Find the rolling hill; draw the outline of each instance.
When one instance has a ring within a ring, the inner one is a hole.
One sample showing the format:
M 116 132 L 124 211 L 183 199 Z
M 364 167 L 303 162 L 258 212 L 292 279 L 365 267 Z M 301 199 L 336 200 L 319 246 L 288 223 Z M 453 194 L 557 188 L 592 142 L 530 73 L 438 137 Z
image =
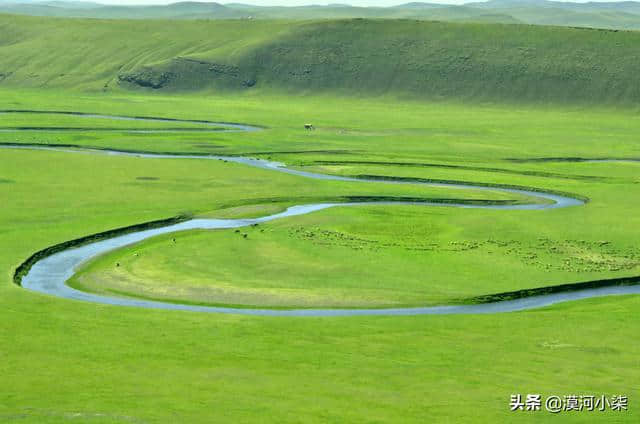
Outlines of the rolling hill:
M 640 3 L 631 1 L 597 3 L 571 3 L 543 0 L 494 0 L 456 5 L 416 2 L 406 3 L 391 7 L 356 7 L 342 4 L 316 5 L 297 7 L 263 7 L 238 3 L 222 4 L 214 2 L 179 2 L 167 5 L 135 6 L 118 6 L 76 1 L 44 1 L 10 0 L 0 5 L 0 13 L 22 14 L 38 16 L 85 17 L 108 19 L 286 19 L 304 20 L 368 18 L 391 19 L 411 19 L 472 22 L 517 23 L 623 29 L 640 29 Z
M 154 91 L 239 92 L 249 90 L 268 90 L 289 93 L 331 93 L 354 96 L 401 96 L 422 99 L 469 99 L 485 101 L 545 102 L 635 103 L 640 101 L 640 60 L 636 54 L 640 33 L 633 32 L 519 25 L 452 23 L 398 20 L 252 21 L 160 21 L 94 20 L 0 16 L 0 87 L 58 87 L 97 90 L 143 90 Z

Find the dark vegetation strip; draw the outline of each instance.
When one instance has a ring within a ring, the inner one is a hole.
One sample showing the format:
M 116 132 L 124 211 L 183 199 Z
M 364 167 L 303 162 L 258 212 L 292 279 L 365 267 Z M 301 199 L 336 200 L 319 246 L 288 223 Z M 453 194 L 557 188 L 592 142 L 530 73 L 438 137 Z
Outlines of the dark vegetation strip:
M 442 184 L 463 185 L 484 187 L 500 189 L 512 189 L 551 194 L 578 199 L 586 203 L 587 203 L 591 200 L 587 197 L 578 194 L 543 188 L 545 189 L 540 188 L 516 185 L 491 183 L 453 180 L 404 177 L 387 176 L 377 175 L 349 175 L 350 178 L 373 180 L 406 182 Z
M 587 289 L 592 289 L 616 286 L 632 286 L 640 283 L 640 276 L 634 276 L 630 277 L 624 277 L 612 279 L 603 279 L 577 283 L 569 283 L 560 285 L 541 287 L 487 295 L 478 296 L 466 299 L 462 299 L 460 303 L 493 303 L 503 301 L 520 299 L 529 297 L 577 291 Z
M 271 151 L 249 152 L 244 153 L 241 155 L 259 155 L 280 154 L 312 154 L 316 153 L 325 154 L 343 154 L 348 155 L 355 154 L 355 151 L 347 150 L 335 149 L 333 150 L 314 150 L 292 151 Z
M 223 156 L 232 157 L 248 157 L 260 155 L 279 154 L 293 154 L 316 153 L 324 153 L 349 154 L 352 152 L 337 150 L 333 151 L 329 150 L 305 151 L 277 152 L 256 152 L 234 153 L 214 154 L 207 152 L 186 152 L 164 151 L 156 151 L 129 149 L 123 149 L 121 148 L 115 149 L 107 147 L 78 144 L 52 143 L 45 142 L 39 143 L 4 142 L 0 142 L 0 146 L 11 147 L 33 147 L 40 148 L 44 147 L 59 148 L 66 148 L 87 150 L 141 154 L 165 155 L 184 156 L 202 156 L 202 158 Z M 218 147 L 227 147 L 225 146 L 215 146 Z
M 32 110 L 8 109 L 6 110 L 0 110 L 0 113 L 15 113 L 38 114 L 54 114 L 80 116 L 103 116 L 107 118 L 119 118 L 136 120 L 165 121 L 191 123 L 216 124 L 241 125 L 249 125 L 240 123 L 189 119 L 168 118 L 160 117 L 138 116 L 115 115 L 100 113 L 95 113 L 71 111 L 54 111 Z M 250 125 L 251 127 L 259 128 L 263 129 L 268 127 L 256 125 Z
M 28 142 L 30 143 L 12 142 L 0 142 L 0 146 L 11 147 L 31 147 L 40 148 L 44 147 L 57 148 L 67 148 L 80 150 L 114 152 L 119 153 L 142 154 L 160 155 L 185 156 L 200 156 L 204 158 L 224 156 L 231 157 L 249 157 L 255 155 L 262 155 L 282 153 L 308 153 L 306 152 L 264 152 L 242 153 L 234 153 L 214 154 L 207 152 L 187 152 L 165 151 L 155 151 L 131 149 L 123 149 L 121 148 L 115 149 L 108 147 L 96 146 L 79 144 L 57 143 L 50 143 L 46 142 L 38 143 Z M 309 153 L 328 153 L 332 151 L 309 151 Z M 336 151 L 336 153 L 345 153 L 342 151 Z
M 287 203 L 298 203 L 302 204 L 319 203 L 348 203 L 353 202 L 364 203 L 383 202 L 406 203 L 428 203 L 451 204 L 480 205 L 512 205 L 518 202 L 514 200 L 465 199 L 447 198 L 436 198 L 393 196 L 364 196 L 313 196 L 279 197 L 257 198 L 242 199 L 232 202 L 218 205 L 218 209 L 226 209 L 241 206 L 266 204 Z
M 560 162 L 578 162 L 601 161 L 640 161 L 640 158 L 615 158 L 611 157 L 599 158 L 566 157 L 548 157 L 544 158 L 506 158 L 506 160 L 516 163 L 525 163 Z
M 537 171 L 523 171 L 500 168 L 492 168 L 473 166 L 439 164 L 427 163 L 405 162 L 366 161 L 327 161 L 319 160 L 313 162 L 313 164 L 326 165 L 370 165 L 393 166 L 421 167 L 430 168 L 436 168 L 457 169 L 479 171 L 502 173 L 521 175 L 555 178 L 583 180 L 601 180 L 605 178 L 597 176 L 575 175 L 570 175 Z
M 517 204 L 517 201 L 513 200 L 500 200 L 478 199 L 467 199 L 445 198 L 431 198 L 409 197 L 383 196 L 343 196 L 338 199 L 347 202 L 398 202 L 421 203 L 463 204 L 468 205 L 510 205 Z
M 111 238 L 129 233 L 168 226 L 189 220 L 192 217 L 188 215 L 182 215 L 174 217 L 147 222 L 105 231 L 56 244 L 36 252 L 33 254 L 17 267 L 14 273 L 13 278 L 14 283 L 20 287 L 22 279 L 29 271 L 34 264 L 42 259 L 64 250 Z
M 173 131 L 178 132 L 182 131 L 197 132 L 209 132 L 224 131 L 226 128 L 217 128 L 213 127 L 209 128 L 148 128 L 141 127 L 135 128 L 119 128 L 115 127 L 111 128 L 107 127 L 1 127 L 0 130 L 7 131 L 90 131 L 94 132 L 101 131 L 156 131 L 171 132 Z
M 220 156 L 205 152 L 183 152 L 161 151 L 149 151 L 130 149 L 114 149 L 106 147 L 77 144 L 51 143 L 30 143 L 0 142 L 0 146 L 11 147 L 29 147 L 40 148 L 44 147 L 55 148 L 67 148 L 80 150 L 112 152 L 121 153 L 158 155 L 187 156 L 215 157 Z M 244 155 L 238 154 L 225 154 L 224 156 L 234 157 Z

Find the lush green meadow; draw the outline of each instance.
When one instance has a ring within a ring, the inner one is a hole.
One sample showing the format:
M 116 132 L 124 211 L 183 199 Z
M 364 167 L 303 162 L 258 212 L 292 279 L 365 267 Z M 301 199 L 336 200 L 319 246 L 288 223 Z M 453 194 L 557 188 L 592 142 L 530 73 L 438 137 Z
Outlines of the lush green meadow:
M 567 163 L 515 163 L 507 159 L 528 159 L 550 157 L 617 158 L 640 158 L 640 146 L 636 145 L 639 115 L 637 107 L 568 105 L 524 105 L 493 103 L 462 105 L 455 101 L 423 102 L 393 95 L 363 99 L 325 95 L 295 97 L 258 91 L 234 95 L 183 94 L 179 95 L 156 93 L 152 96 L 144 93 L 79 93 L 62 89 L 53 90 L 17 89 L 3 88 L 0 93 L 5 109 L 28 110 L 83 111 L 91 113 L 248 123 L 266 127 L 264 131 L 247 133 L 179 134 L 168 136 L 164 134 L 93 133 L 85 118 L 62 117 L 68 125 L 87 127 L 86 131 L 45 134 L 38 131 L 0 132 L 0 142 L 53 143 L 159 152 L 191 152 L 254 155 L 261 153 L 292 165 L 317 165 L 314 161 L 372 161 L 459 165 L 506 169 L 519 173 L 528 171 L 575 175 L 608 175 L 608 171 L 601 167 Z M 111 124 L 166 128 L 168 123 L 107 121 Z M 494 178 L 514 183 L 514 175 L 499 173 Z M 15 119 L 3 119 L 0 123 L 3 127 L 18 126 Z M 309 122 L 316 126 L 316 131 L 305 131 L 303 125 Z M 42 124 L 43 115 L 36 115 L 33 122 Z M 556 184 L 552 179 L 547 184 Z
M 185 213 L 220 217 L 253 216 L 279 211 L 287 205 L 364 196 L 384 196 L 526 201 L 504 193 L 401 185 L 318 181 L 213 160 L 149 159 L 77 153 L 0 149 L 0 236 L 0 266 L 5 272 L 0 292 L 0 422 L 58 423 L 63 422 L 456 422 L 633 422 L 638 420 L 639 345 L 638 296 L 599 298 L 524 312 L 493 315 L 320 318 L 271 318 L 147 310 L 81 303 L 32 293 L 11 284 L 13 271 L 30 254 L 52 244 L 105 230 Z M 453 102 L 420 103 L 391 97 L 366 100 L 321 96 L 307 98 L 248 93 L 238 96 L 159 95 L 3 89 L 2 109 L 60 110 L 250 123 L 267 127 L 259 133 L 144 133 L 91 131 L 96 122 L 74 117 L 0 115 L 0 126 L 86 126 L 87 131 L 0 131 L 0 143 L 61 144 L 132 150 L 250 155 L 273 158 L 304 169 L 347 175 L 378 175 L 518 185 L 573 193 L 590 199 L 586 206 L 546 211 L 501 211 L 399 206 L 337 208 L 245 229 L 247 240 L 231 230 L 178 234 L 179 252 L 162 238 L 114 253 L 124 263 L 121 280 L 109 264 L 101 272 L 113 281 L 135 282 L 134 294 L 175 299 L 188 285 L 204 297 L 222 286 L 225 296 L 205 299 L 212 303 L 379 306 L 440 303 L 501 291 L 639 274 L 640 254 L 637 244 L 638 163 L 514 162 L 511 158 L 570 157 L 639 157 L 637 138 L 640 122 L 634 109 L 555 106 L 464 105 Z M 510 394 L 628 394 L 628 412 L 509 413 Z M 303 131 L 304 122 L 314 122 L 317 131 Z M 130 261 L 133 250 L 143 252 L 139 261 Z

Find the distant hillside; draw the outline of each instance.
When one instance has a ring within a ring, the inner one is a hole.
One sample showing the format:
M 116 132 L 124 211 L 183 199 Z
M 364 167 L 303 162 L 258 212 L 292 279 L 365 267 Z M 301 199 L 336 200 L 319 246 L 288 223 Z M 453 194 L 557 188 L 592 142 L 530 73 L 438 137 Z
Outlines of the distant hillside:
M 494 24 L 463 24 L 400 20 L 348 20 L 305 22 L 271 21 L 152 21 L 90 20 L 0 16 L 0 86 L 61 87 L 97 90 L 120 90 L 230 92 L 246 90 L 272 90 L 291 93 L 332 93 L 355 96 L 399 95 L 420 99 L 466 99 L 500 101 L 619 103 L 636 103 L 640 101 L 640 58 L 637 54 L 640 38 L 637 32 Z
M 390 7 L 355 7 L 343 4 L 316 5 L 300 7 L 262 7 L 238 3 L 222 4 L 214 2 L 199 2 L 189 1 L 157 6 L 112 6 L 88 2 L 56 0 L 50 1 L 10 0 L 0 4 L 0 13 L 20 14 L 43 16 L 114 19 L 283 19 L 305 20 L 369 18 L 390 19 L 408 19 L 477 22 L 514 23 L 640 30 L 640 1 L 571 3 L 543 0 L 492 0 L 485 2 L 468 3 L 461 6 L 434 3 L 412 2 Z

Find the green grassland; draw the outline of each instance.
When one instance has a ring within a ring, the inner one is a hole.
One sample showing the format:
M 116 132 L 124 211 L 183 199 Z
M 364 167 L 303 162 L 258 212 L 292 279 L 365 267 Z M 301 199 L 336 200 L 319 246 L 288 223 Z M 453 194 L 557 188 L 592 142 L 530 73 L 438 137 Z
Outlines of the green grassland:
M 365 161 L 446 164 L 506 169 L 518 172 L 548 172 L 564 175 L 608 175 L 595 168 L 578 164 L 534 163 L 519 164 L 509 160 L 547 157 L 620 158 L 640 158 L 640 148 L 637 144 L 638 109 L 619 106 L 599 107 L 550 105 L 546 106 L 526 105 L 517 107 L 490 103 L 465 107 L 453 101 L 419 102 L 388 96 L 381 98 L 359 99 L 331 96 L 296 97 L 295 102 L 282 94 L 270 96 L 251 93 L 235 96 L 172 95 L 156 93 L 152 96 L 141 93 L 77 93 L 61 90 L 5 89 L 0 92 L 7 109 L 78 110 L 105 114 L 244 122 L 267 127 L 264 131 L 250 133 L 178 134 L 168 137 L 163 134 L 94 134 L 90 131 L 57 133 L 44 136 L 40 131 L 0 132 L 0 142 L 52 143 L 161 152 L 193 152 L 271 157 L 292 165 L 318 165 L 317 161 Z M 513 175 L 491 172 L 490 178 L 506 183 L 517 182 Z M 563 189 L 552 178 L 540 188 Z M 316 131 L 304 131 L 303 123 L 315 123 Z
M 637 162 L 605 163 L 546 161 L 540 158 L 640 158 L 635 33 L 519 26 L 398 21 L 231 21 L 201 22 L 66 20 L 4 16 L 0 17 L 0 110 L 59 111 L 247 123 L 265 128 L 257 132 L 135 132 L 131 129 L 201 128 L 198 124 L 103 120 L 51 114 L 0 114 L 0 144 L 55 145 L 134 151 L 236 155 L 270 158 L 300 169 L 336 174 L 521 186 L 568 193 L 588 199 L 584 206 L 544 211 L 504 211 L 415 206 L 338 207 L 240 230 L 247 238 L 233 231 L 185 232 L 173 244 L 161 237 L 105 255 L 83 269 L 75 283 L 89 290 L 177 301 L 256 306 L 386 306 L 449 303 L 496 292 L 640 274 L 640 253 L 637 238 L 640 180 Z M 225 218 L 269 215 L 293 204 L 385 197 L 522 203 L 531 199 L 494 190 L 461 190 L 405 184 L 320 181 L 209 159 L 155 159 L 87 153 L 0 148 L 0 270 L 0 422 L 49 423 L 283 422 L 353 423 L 638 422 L 640 295 L 598 298 L 522 312 L 491 315 L 315 318 L 276 318 L 152 310 L 83 303 L 29 292 L 13 284 L 13 272 L 30 254 L 52 245 L 102 231 L 183 214 Z M 553 395 L 629 395 L 628 412 L 509 412 L 509 396 L 514 393 Z M 158 82 L 164 73 L 175 74 L 161 88 L 140 87 L 130 75 Z M 302 124 L 311 122 L 318 129 L 305 132 Z M 123 263 L 116 273 L 112 261 Z
M 185 213 L 232 217 L 272 213 L 287 205 L 346 195 L 396 195 L 501 199 L 502 194 L 394 185 L 322 182 L 212 160 L 159 160 L 70 153 L 2 149 L 1 197 L 9 199 L 2 211 L 3 321 L 0 417 L 5 421 L 38 422 L 218 422 L 425 422 L 541 422 L 633 422 L 636 417 L 638 347 L 636 343 L 638 296 L 615 297 L 576 302 L 528 312 L 483 316 L 445 316 L 282 319 L 139 310 L 73 302 L 30 293 L 11 284 L 12 272 L 30 253 L 55 243 L 112 228 Z M 186 252 L 199 250 L 204 261 L 181 262 L 181 253 L 167 251 L 161 239 L 137 248 L 155 250 L 149 259 L 170 258 L 176 266 L 132 268 L 145 273 L 183 272 L 203 276 L 227 241 L 239 258 L 268 247 L 307 258 L 295 268 L 316 282 L 318 275 L 337 270 L 303 268 L 311 256 L 324 264 L 333 257 L 323 244 L 328 238 L 335 250 L 357 265 L 373 258 L 390 267 L 400 264 L 408 248 L 431 239 L 439 251 L 423 252 L 443 261 L 425 261 L 424 276 L 442 277 L 449 265 L 451 287 L 437 278 L 431 291 L 410 280 L 411 296 L 386 279 L 393 302 L 437 301 L 516 288 L 637 274 L 636 214 L 637 163 L 510 162 L 509 158 L 638 156 L 636 112 L 619 108 L 466 106 L 451 102 L 429 103 L 331 98 L 295 98 L 256 96 L 221 97 L 103 94 L 26 90 L 3 90 L 5 108 L 59 110 L 247 122 L 268 127 L 260 133 L 182 134 L 149 134 L 2 132 L 3 142 L 50 143 L 156 151 L 212 152 L 201 144 L 217 144 L 227 154 L 260 152 L 303 168 L 347 175 L 368 174 L 512 184 L 572 192 L 591 198 L 585 207 L 540 212 L 467 210 L 397 206 L 342 208 L 275 222 L 254 229 L 241 244 L 234 232 L 185 233 L 177 238 Z M 512 413 L 507 410 L 510 393 L 629 394 L 632 408 L 626 413 L 581 414 Z M 393 232 L 398 246 L 381 249 L 355 249 L 351 241 L 337 243 L 333 235 L 387 241 Z M 296 299 L 278 292 L 277 301 L 334 300 L 339 284 L 323 292 L 321 286 Z M 224 265 L 237 288 L 243 285 L 241 265 L 255 271 L 257 259 Z M 300 128 L 310 115 L 319 129 L 311 134 Z M 353 269 L 348 274 L 358 284 L 371 284 Z M 409 279 L 415 271 L 408 267 L 394 271 Z M 479 274 L 475 281 L 465 273 L 473 267 Z M 399 166 L 396 162 L 440 166 Z M 379 294 L 368 301 L 385 304 Z M 353 288 L 346 300 L 357 301 Z
M 170 240 L 174 237 L 162 237 L 99 258 L 73 280 L 72 285 L 90 291 L 213 304 L 238 304 L 252 306 L 347 307 L 410 306 L 456 302 L 479 295 L 599 279 L 605 276 L 634 276 L 640 268 L 640 253 L 633 233 L 629 233 L 627 225 L 638 225 L 627 207 L 620 207 L 615 211 L 604 211 L 597 204 L 629 203 L 628 208 L 638 207 L 624 199 L 637 191 L 631 186 L 623 193 L 610 195 L 611 185 L 584 185 L 593 204 L 565 212 L 530 212 L 510 213 L 508 218 L 502 218 L 503 211 L 470 211 L 398 206 L 340 209 L 290 219 L 235 232 L 231 230 L 187 233 L 178 237 L 179 247 Z M 585 225 L 592 229 L 585 234 Z
M 349 176 L 376 175 L 409 178 L 547 187 L 580 194 L 591 200 L 585 207 L 549 212 L 522 212 L 447 210 L 423 210 L 413 207 L 372 207 L 361 210 L 334 210 L 286 220 L 235 233 L 231 230 L 193 234 L 186 237 L 188 247 L 176 249 L 166 237 L 116 252 L 96 261 L 73 284 L 92 291 L 125 293 L 161 299 L 268 306 L 394 306 L 453 302 L 484 294 L 599 279 L 605 276 L 628 276 L 636 274 L 640 265 L 640 253 L 628 225 L 636 225 L 633 210 L 637 205 L 628 199 L 638 190 L 638 164 L 549 163 L 526 169 L 501 168 L 459 169 L 455 165 L 405 166 L 384 164 L 366 165 L 350 163 L 346 165 L 301 166 L 302 169 Z M 124 266 L 116 269 L 116 261 Z

